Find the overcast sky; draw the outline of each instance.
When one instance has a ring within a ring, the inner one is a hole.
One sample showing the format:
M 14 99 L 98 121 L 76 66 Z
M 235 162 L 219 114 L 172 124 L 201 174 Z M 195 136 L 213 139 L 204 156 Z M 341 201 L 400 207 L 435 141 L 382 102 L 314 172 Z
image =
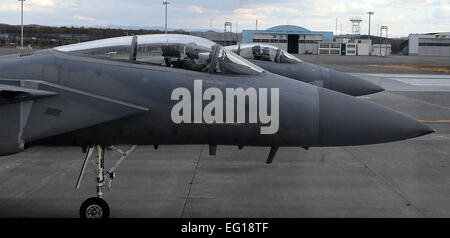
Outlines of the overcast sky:
M 222 30 L 225 21 L 232 21 L 234 30 L 237 22 L 239 32 L 243 29 L 255 29 L 255 20 L 258 19 L 259 24 L 258 29 L 265 29 L 272 26 L 284 24 L 289 24 L 301 26 L 311 30 L 322 31 L 335 31 L 336 17 L 338 18 L 338 34 L 342 28 L 343 33 L 351 33 L 350 17 L 359 16 L 363 19 L 361 30 L 364 35 L 368 33 L 368 11 L 374 11 L 371 34 L 376 34 L 378 25 L 388 25 L 390 35 L 397 36 L 406 36 L 410 33 L 422 33 L 427 32 L 450 31 L 450 0 L 303 0 L 169 0 L 169 19 L 168 24 L 170 28 L 189 28 L 210 29 L 211 16 L 213 20 L 213 28 Z M 57 26 L 164 26 L 164 8 L 162 1 L 148 0 L 25 0 L 24 23 Z M 16 0 L 0 0 L 0 23 L 15 24 L 20 24 L 20 3 Z

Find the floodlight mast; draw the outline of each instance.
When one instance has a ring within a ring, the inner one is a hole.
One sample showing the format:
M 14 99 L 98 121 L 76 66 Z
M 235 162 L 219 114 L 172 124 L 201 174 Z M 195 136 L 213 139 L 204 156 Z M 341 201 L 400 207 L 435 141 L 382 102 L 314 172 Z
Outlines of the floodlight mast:
M 371 32 L 370 34 L 371 26 L 371 15 L 375 14 L 373 13 L 375 12 L 369 12 L 367 13 L 369 16 L 369 20 L 368 35 L 368 39 L 371 39 Z M 372 53 L 372 48 L 369 52 L 369 55 L 373 54 Z
M 23 49 L 23 39 L 24 35 L 23 37 L 24 33 L 23 20 L 23 2 L 27 0 L 17 0 L 21 2 L 21 46 Z
M 369 15 L 369 22 L 368 35 L 370 40 L 371 32 L 370 34 L 371 24 L 371 15 L 375 14 L 373 13 L 375 12 L 370 12 L 366 13 Z
M 384 44 L 386 48 L 385 51 L 385 57 L 387 54 L 387 43 L 388 31 L 388 27 L 386 26 L 381 26 L 380 31 L 380 56 L 381 56 L 382 51 L 381 53 L 382 48 L 381 50 L 382 43 L 381 45 L 382 38 L 382 34 L 384 29 L 386 32 L 386 36 L 384 41 L 382 41 L 386 44 Z
M 170 4 L 169 2 L 165 1 L 164 0 L 163 5 L 165 5 L 165 34 L 167 34 L 167 8 L 168 4 Z

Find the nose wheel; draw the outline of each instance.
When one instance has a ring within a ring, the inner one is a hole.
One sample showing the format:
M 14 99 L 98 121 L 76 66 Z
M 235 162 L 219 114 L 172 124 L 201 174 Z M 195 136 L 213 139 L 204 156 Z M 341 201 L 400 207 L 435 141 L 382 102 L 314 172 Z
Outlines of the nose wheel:
M 80 208 L 79 212 L 80 218 L 98 218 L 96 219 L 103 218 L 109 218 L 110 213 L 110 209 L 106 201 L 100 198 L 96 197 L 91 197 L 83 202 Z
M 132 145 L 125 153 L 119 148 L 113 145 L 107 148 L 115 150 L 121 154 L 121 157 L 111 169 L 105 172 L 104 165 L 104 152 L 106 147 L 102 146 L 95 146 L 89 147 L 80 172 L 75 189 L 78 189 L 80 185 L 82 179 L 88 162 L 96 150 L 97 154 L 96 159 L 96 182 L 97 197 L 92 197 L 84 201 L 81 206 L 79 212 L 80 218 L 108 218 L 110 214 L 110 209 L 106 201 L 101 198 L 103 194 L 102 188 L 105 186 L 110 190 L 112 181 L 115 177 L 115 171 L 123 160 L 133 151 L 136 146 Z

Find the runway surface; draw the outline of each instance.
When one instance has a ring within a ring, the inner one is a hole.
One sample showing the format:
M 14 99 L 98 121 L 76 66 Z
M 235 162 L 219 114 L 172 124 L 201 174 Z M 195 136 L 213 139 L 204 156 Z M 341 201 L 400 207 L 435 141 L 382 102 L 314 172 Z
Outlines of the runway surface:
M 242 150 L 229 146 L 218 146 L 216 157 L 208 155 L 208 145 L 174 146 L 161 146 L 157 151 L 151 146 L 140 146 L 120 167 L 111 189 L 103 198 L 110 204 L 112 217 L 450 217 L 450 75 L 380 74 L 355 74 L 384 87 L 387 91 L 361 98 L 382 104 L 424 121 L 438 131 L 434 134 L 410 140 L 385 144 L 365 146 L 325 148 L 312 148 L 307 151 L 300 148 L 280 148 L 273 165 L 264 164 L 270 149 L 258 147 L 246 147 Z M 77 217 L 80 204 L 87 198 L 95 195 L 94 165 L 89 163 L 81 188 L 77 191 L 73 189 L 84 157 L 80 148 L 62 148 L 34 147 L 16 155 L 0 157 L 0 217 Z M 108 168 L 118 159 L 118 155 L 111 151 L 106 154 Z

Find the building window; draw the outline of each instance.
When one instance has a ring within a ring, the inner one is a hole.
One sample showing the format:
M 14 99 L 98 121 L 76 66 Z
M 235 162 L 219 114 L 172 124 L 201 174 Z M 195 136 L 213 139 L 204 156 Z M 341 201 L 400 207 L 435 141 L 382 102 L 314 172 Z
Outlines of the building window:
M 336 55 L 340 55 L 340 50 L 335 50 L 331 49 L 330 52 L 330 54 Z
M 336 43 L 332 43 L 331 45 L 330 43 L 330 48 L 340 48 L 340 44 Z
M 272 39 L 271 38 L 270 43 L 278 43 L 280 42 L 276 39 Z
M 429 46 L 446 47 L 450 46 L 450 43 L 435 43 L 427 42 L 429 43 L 422 42 L 418 44 L 420 45 L 418 46 Z
M 253 39 L 253 42 L 257 43 L 261 42 L 261 39 Z

